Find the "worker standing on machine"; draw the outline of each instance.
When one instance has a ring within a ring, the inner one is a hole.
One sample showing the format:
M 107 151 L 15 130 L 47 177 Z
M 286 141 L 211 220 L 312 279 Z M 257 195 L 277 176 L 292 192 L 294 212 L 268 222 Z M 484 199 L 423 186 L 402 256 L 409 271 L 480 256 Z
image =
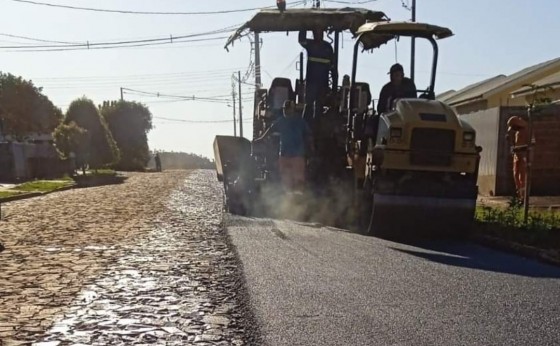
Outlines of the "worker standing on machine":
M 280 177 L 283 185 L 289 191 L 302 191 L 305 183 L 306 153 L 306 148 L 310 148 L 312 141 L 310 128 L 299 112 L 295 110 L 295 102 L 288 100 L 284 102 L 283 111 L 284 116 L 279 119 L 270 126 L 260 138 L 254 140 L 255 145 L 260 142 L 272 134 L 277 133 L 280 135 L 280 148 L 279 167 Z
M 528 124 L 525 120 L 518 116 L 513 116 L 508 119 L 507 124 L 508 128 L 507 133 L 507 138 L 509 141 L 511 148 L 510 150 L 513 156 L 513 174 L 517 197 L 522 198 L 524 197 L 527 171 L 527 158 L 529 150 L 529 137 Z
M 392 109 L 392 104 L 396 99 L 403 98 L 417 98 L 417 90 L 415 84 L 411 79 L 404 76 L 404 71 L 403 66 L 397 63 L 392 66 L 388 74 L 390 74 L 390 82 L 383 87 L 380 93 L 377 108 L 377 113 L 382 114 Z
M 332 46 L 323 39 L 323 31 L 316 28 L 313 32 L 313 40 L 307 38 L 307 31 L 299 31 L 299 42 L 307 52 L 307 61 L 305 87 L 305 105 L 304 118 L 308 120 L 316 117 L 322 113 L 325 99 L 329 89 L 329 77 L 333 67 L 334 52 Z

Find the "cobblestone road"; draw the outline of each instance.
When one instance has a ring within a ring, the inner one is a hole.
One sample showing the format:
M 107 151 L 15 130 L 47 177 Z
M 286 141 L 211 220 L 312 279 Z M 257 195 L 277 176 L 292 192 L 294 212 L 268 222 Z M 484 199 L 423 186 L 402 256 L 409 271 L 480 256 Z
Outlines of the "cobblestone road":
M 5 208 L 7 219 L 0 222 L 0 240 L 7 248 L 0 256 L 0 345 L 34 344 L 51 346 L 71 344 L 104 345 L 134 344 L 197 345 L 242 345 L 244 340 L 242 300 L 238 293 L 239 270 L 221 226 L 222 196 L 212 172 L 197 171 L 190 173 L 177 171 L 160 174 L 134 174 L 122 185 L 67 191 L 29 200 L 9 203 Z

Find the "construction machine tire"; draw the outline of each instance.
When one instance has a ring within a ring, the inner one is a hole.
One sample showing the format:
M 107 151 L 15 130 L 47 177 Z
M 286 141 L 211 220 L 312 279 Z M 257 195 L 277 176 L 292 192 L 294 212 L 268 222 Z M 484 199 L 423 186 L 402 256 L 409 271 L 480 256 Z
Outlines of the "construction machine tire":
M 366 180 L 363 185 L 360 189 L 355 188 L 354 193 L 354 204 L 355 212 L 354 210 L 355 219 L 354 226 L 357 232 L 361 234 L 368 235 L 370 226 L 373 202 L 371 191 L 371 184 L 370 180 Z
M 236 201 L 228 200 L 227 205 L 227 210 L 230 214 L 234 215 L 245 216 L 247 215 L 247 209 L 243 204 Z
M 368 234 L 381 238 L 397 240 L 409 240 L 426 237 L 467 238 L 474 219 L 474 208 L 465 204 L 472 202 L 450 199 L 445 199 L 433 205 L 431 205 L 423 198 L 401 196 L 405 199 L 409 198 L 409 202 L 402 204 L 396 204 L 387 199 L 391 195 L 378 195 L 374 194 L 371 212 L 371 219 L 368 230 Z M 458 202 L 459 206 L 448 206 Z
M 246 192 L 237 190 L 226 184 L 224 184 L 225 190 L 225 194 L 226 202 L 225 200 L 226 208 L 227 212 L 234 215 L 245 216 L 249 215 L 251 210 L 251 206 L 249 205 L 250 197 Z
M 369 223 L 367 231 L 368 235 L 387 239 L 397 236 L 398 226 L 393 217 L 392 212 L 389 208 L 381 206 L 378 203 L 376 206 L 375 194 L 370 198 L 371 204 Z

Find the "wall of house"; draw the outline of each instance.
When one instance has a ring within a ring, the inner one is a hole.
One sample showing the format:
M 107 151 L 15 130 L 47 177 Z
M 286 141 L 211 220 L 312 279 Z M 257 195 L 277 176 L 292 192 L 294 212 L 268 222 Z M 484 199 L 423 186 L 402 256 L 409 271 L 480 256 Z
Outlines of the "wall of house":
M 14 178 L 17 180 L 26 180 L 31 178 L 29 168 L 27 162 L 28 157 L 29 157 L 33 150 L 33 145 L 25 143 L 16 143 L 11 143 L 11 148 L 13 156 L 14 170 Z
M 69 162 L 61 160 L 51 142 L 42 141 L 37 143 L 5 142 L 0 144 L 0 181 L 6 182 L 17 181 L 21 181 L 33 179 L 49 179 L 61 177 L 69 171 Z
M 497 178 L 497 168 L 499 145 L 499 140 L 498 136 L 500 120 L 500 108 L 494 108 L 486 110 L 470 113 L 460 117 L 465 120 L 476 130 L 477 134 L 476 141 L 478 145 L 482 146 L 481 158 L 479 170 L 479 177 L 478 181 L 479 189 L 479 193 L 483 195 L 494 195 L 496 190 Z
M 489 98 L 488 99 L 488 108 L 501 107 L 525 107 L 527 104 L 525 99 L 521 98 L 512 98 L 509 92 L 498 95 L 495 95 Z
M 13 169 L 14 167 L 13 156 L 11 148 L 11 144 L 6 142 L 0 142 L 0 182 L 8 182 L 14 180 L 14 173 Z
M 454 108 L 458 114 L 462 115 L 464 114 L 468 114 L 485 110 L 489 108 L 487 100 L 482 100 L 478 101 L 462 105 L 456 106 Z

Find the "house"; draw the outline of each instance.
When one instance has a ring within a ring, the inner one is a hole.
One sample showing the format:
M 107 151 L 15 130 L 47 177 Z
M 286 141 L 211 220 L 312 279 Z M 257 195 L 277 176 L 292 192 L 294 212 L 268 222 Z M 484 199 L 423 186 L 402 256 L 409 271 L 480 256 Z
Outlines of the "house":
M 457 91 L 450 90 L 437 96 L 437 99 L 452 106 L 460 116 L 471 124 L 477 132 L 477 142 L 482 148 L 479 176 L 479 192 L 485 195 L 513 195 L 514 189 L 512 174 L 512 160 L 506 135 L 507 127 L 506 123 L 510 116 L 518 115 L 528 119 L 527 105 L 534 101 L 545 101 L 559 104 L 541 108 L 532 114 L 536 143 L 533 164 L 532 193 L 538 195 L 560 195 L 560 57 L 524 69 L 511 75 L 498 75 L 468 86 Z
M 48 134 L 31 134 L 20 140 L 15 140 L 9 135 L 2 135 L 0 132 L 0 181 L 6 182 L 11 181 L 18 181 L 45 178 L 54 178 L 63 176 L 67 171 L 67 163 L 60 159 L 55 147 L 52 135 Z
M 437 96 L 437 99 L 446 103 L 453 107 L 460 115 L 492 108 L 506 106 L 514 107 L 527 105 L 527 97 L 516 97 L 517 93 L 528 90 L 525 86 L 532 84 L 539 85 L 554 82 L 558 82 L 558 74 L 560 74 L 560 58 L 556 58 L 524 69 L 508 76 L 501 74 L 471 85 L 457 91 L 447 91 Z M 555 100 L 560 100 L 560 91 L 558 91 L 554 94 Z

